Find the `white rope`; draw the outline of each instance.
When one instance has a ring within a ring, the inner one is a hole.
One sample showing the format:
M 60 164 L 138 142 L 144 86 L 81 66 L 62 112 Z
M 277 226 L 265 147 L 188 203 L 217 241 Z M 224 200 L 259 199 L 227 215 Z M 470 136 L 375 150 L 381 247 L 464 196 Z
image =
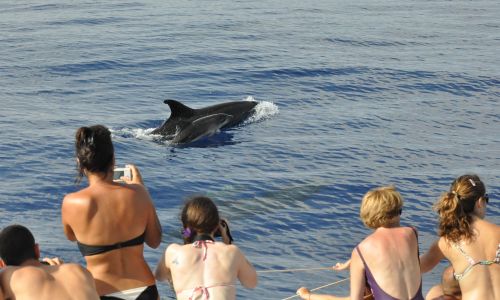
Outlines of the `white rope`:
M 289 272 L 306 271 L 325 270 L 332 270 L 332 267 L 319 267 L 317 268 L 305 268 L 291 269 L 287 269 L 277 270 L 279 269 L 271 270 L 260 270 L 256 272 L 258 273 L 270 273 L 285 272 Z
M 318 287 L 315 288 L 310 290 L 310 292 L 312 292 L 329 286 L 338 284 L 347 280 L 349 280 L 349 278 L 347 278 L 334 282 Z M 286 297 L 288 298 L 284 298 L 281 300 L 286 300 L 296 298 L 294 297 L 299 297 L 299 295 L 293 295 L 295 296 Z

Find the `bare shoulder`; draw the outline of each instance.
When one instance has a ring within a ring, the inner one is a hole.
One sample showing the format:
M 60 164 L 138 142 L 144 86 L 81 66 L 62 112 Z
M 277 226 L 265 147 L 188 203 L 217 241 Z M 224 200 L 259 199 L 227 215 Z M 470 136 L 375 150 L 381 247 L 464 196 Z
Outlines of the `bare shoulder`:
M 151 197 L 147 189 L 144 185 L 132 183 L 131 184 L 127 184 L 121 188 L 127 189 L 130 191 L 134 198 L 140 201 L 142 203 L 147 205 L 145 206 L 151 207 L 152 201 Z
M 364 238 L 357 246 L 358 247 L 361 249 L 370 248 L 378 239 L 374 232 Z M 354 251 L 356 248 L 353 249 L 353 250 Z
M 30 266 L 23 267 L 11 266 L 7 266 L 0 271 L 0 275 L 1 285 L 3 288 L 6 296 L 14 294 L 22 294 L 26 292 L 26 287 L 29 286 L 31 290 L 38 290 L 46 281 L 47 276 L 43 270 L 39 270 L 38 268 Z
M 171 255 L 169 256 L 177 254 L 182 248 L 182 245 L 176 243 L 172 243 L 168 245 L 165 251 L 165 254 L 166 256 Z
M 406 227 L 402 227 L 405 231 L 405 233 L 414 234 L 418 234 L 418 231 L 416 227 L 412 226 L 404 226 Z
M 89 198 L 86 199 L 77 193 L 73 193 L 65 196 L 62 202 L 61 209 L 61 216 L 64 225 L 69 224 L 74 222 L 72 221 L 78 220 L 80 216 L 85 215 L 85 212 L 89 211 L 91 203 L 90 204 Z M 64 229 L 67 236 L 73 236 L 72 230 L 68 229 Z M 67 233 L 71 230 L 71 234 Z M 69 240 L 73 240 L 72 238 Z
M 130 183 L 125 185 L 122 187 L 130 189 L 138 193 L 147 193 L 147 190 L 145 186 L 141 184 L 134 183 Z
M 495 232 L 500 235 L 500 225 L 498 225 L 494 223 L 484 220 L 483 219 L 484 225 L 485 227 L 490 228 Z
M 451 242 L 444 237 L 440 237 L 437 241 L 437 245 L 438 247 L 445 256 L 449 256 L 450 250 L 452 247 L 452 246 Z
M 244 258 L 245 256 L 243 252 L 237 245 L 233 244 L 228 245 L 223 243 L 217 243 L 218 251 L 218 252 L 223 253 L 224 253 L 225 256 L 229 257 L 240 258 Z
M 87 189 L 86 189 L 72 193 L 66 194 L 62 202 L 62 207 L 63 209 L 80 208 L 84 206 L 88 206 L 89 205 L 89 201 L 91 198 L 90 194 Z
M 15 290 L 16 284 L 20 284 L 24 286 L 28 286 L 35 287 L 39 285 L 49 278 L 48 274 L 42 269 L 37 267 L 31 266 L 26 266 L 22 267 L 9 267 L 10 271 L 8 276 L 12 286 Z
M 484 221 L 484 228 L 485 228 L 487 232 L 486 233 L 488 237 L 499 242 L 500 238 L 500 226 L 496 224 L 486 221 Z
M 228 251 L 237 252 L 242 253 L 242 252 L 238 246 L 234 244 L 226 245 L 225 243 L 224 246 L 227 250 Z

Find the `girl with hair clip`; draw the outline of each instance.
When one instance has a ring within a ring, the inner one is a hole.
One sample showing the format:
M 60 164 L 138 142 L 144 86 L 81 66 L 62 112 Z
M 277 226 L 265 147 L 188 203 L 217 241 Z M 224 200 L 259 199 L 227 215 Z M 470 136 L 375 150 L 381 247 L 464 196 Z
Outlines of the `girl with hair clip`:
M 454 270 L 453 275 L 459 284 L 463 300 L 490 299 L 500 299 L 500 226 L 484 220 L 486 209 L 489 199 L 484 184 L 477 175 L 468 174 L 459 177 L 453 181 L 449 191 L 443 194 L 434 207 L 439 216 L 438 233 L 440 238 L 432 244 L 427 253 L 421 256 L 421 268 L 423 273 L 431 270 L 444 258 L 449 260 Z
M 417 231 L 412 227 L 404 227 L 400 225 L 400 216 L 402 211 L 403 199 L 393 186 L 372 189 L 365 194 L 361 203 L 360 214 L 361 219 L 366 226 L 374 231 L 356 246 L 351 255 L 351 259 L 345 263 L 337 265 L 337 269 L 341 269 L 349 265 L 350 269 L 350 296 L 344 297 L 339 297 L 331 295 L 314 294 L 304 287 L 298 288 L 297 293 L 302 299 L 309 300 L 363 299 L 389 300 L 402 299 L 423 300 L 419 261 Z
M 254 288 L 257 284 L 257 273 L 241 251 L 232 242 L 227 222 L 219 218 L 218 209 L 211 199 L 201 196 L 197 196 L 188 200 L 182 209 L 181 218 L 183 227 L 182 234 L 184 241 L 184 245 L 170 244 L 163 255 L 157 266 L 155 274 L 158 280 L 167 281 L 172 284 L 178 299 L 206 299 L 229 300 L 236 299 L 236 278 L 245 288 Z M 215 237 L 220 234 L 223 242 L 216 242 Z
M 123 183 L 113 181 L 115 158 L 110 131 L 104 126 L 96 125 L 89 127 L 82 127 L 77 130 L 75 140 L 76 157 L 79 174 L 78 181 L 84 176 L 88 178 L 88 186 L 76 192 L 65 196 L 62 205 L 62 222 L 65 234 L 70 241 L 76 241 L 79 249 L 86 261 L 88 270 L 92 273 L 100 299 L 128 299 L 155 300 L 159 299 L 154 276 L 144 258 L 144 243 L 153 248 L 157 248 L 161 241 L 161 227 L 151 198 L 143 183 L 139 170 L 133 165 L 127 165 L 131 170 L 132 178 L 122 177 Z

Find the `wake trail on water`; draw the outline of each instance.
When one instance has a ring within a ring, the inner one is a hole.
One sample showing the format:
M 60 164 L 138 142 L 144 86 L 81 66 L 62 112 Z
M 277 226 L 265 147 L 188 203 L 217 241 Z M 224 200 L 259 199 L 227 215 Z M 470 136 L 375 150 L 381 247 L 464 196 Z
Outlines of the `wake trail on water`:
M 124 138 L 134 138 L 142 140 L 153 141 L 157 142 L 165 138 L 161 135 L 151 134 L 157 128 L 131 128 L 125 127 L 123 128 L 110 128 L 112 135 Z M 270 118 L 275 115 L 279 114 L 279 109 L 277 105 L 272 102 L 268 101 L 257 101 L 258 103 L 253 110 L 256 111 L 238 126 L 244 126 L 250 124 L 259 122 Z M 253 96 L 249 96 L 242 100 L 245 101 L 256 101 Z

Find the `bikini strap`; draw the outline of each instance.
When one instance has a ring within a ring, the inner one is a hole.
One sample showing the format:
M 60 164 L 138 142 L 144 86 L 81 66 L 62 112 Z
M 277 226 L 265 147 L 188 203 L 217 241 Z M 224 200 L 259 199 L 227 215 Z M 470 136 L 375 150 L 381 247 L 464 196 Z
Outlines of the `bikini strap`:
M 459 251 L 466 259 L 470 265 L 472 265 L 476 264 L 476 262 L 470 255 L 465 252 L 459 243 L 452 243 L 453 247 Z
M 413 226 L 409 226 L 413 231 L 417 239 L 418 242 L 418 234 L 417 229 Z
M 419 244 L 418 233 L 415 227 L 413 226 L 409 226 L 413 231 L 415 235 L 417 243 L 417 252 L 419 261 L 420 263 L 420 259 Z
M 199 286 L 192 289 L 192 292 L 188 300 L 193 300 L 194 297 L 197 292 L 201 292 L 201 295 L 204 295 L 207 300 L 209 299 L 210 295 L 207 287 Z
M 204 287 L 206 286 L 200 286 L 196 287 L 191 290 L 191 294 L 188 300 L 192 300 L 194 297 L 196 293 L 200 292 L 202 296 L 204 295 L 206 300 L 207 300 L 211 297 L 210 296 L 208 289 L 215 287 L 235 287 L 235 285 L 233 284 L 215 284 L 210 286 Z
M 207 257 L 207 252 L 208 248 L 207 244 L 214 244 L 214 241 L 212 240 L 197 240 L 199 241 L 195 241 L 192 245 L 196 248 L 203 248 L 203 261 L 205 261 Z
M 468 263 L 468 265 L 462 273 L 458 273 L 454 272 L 453 274 L 454 278 L 458 281 L 462 279 L 467 273 L 469 273 L 474 266 L 480 263 L 481 262 L 476 262 L 470 255 L 465 252 L 459 243 L 452 243 L 452 246 L 462 254 L 466 259 Z
M 357 247 L 355 248 L 362 261 L 365 266 L 366 266 L 366 263 L 362 254 L 361 253 L 360 249 L 359 251 L 359 246 L 355 246 Z

